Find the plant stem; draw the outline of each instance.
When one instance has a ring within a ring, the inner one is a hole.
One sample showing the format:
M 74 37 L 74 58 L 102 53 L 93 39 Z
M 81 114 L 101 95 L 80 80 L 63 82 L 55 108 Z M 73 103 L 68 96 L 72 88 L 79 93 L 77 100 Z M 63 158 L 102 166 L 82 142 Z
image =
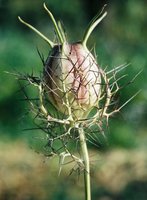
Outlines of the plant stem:
M 95 28 L 102 20 L 107 14 L 107 12 L 105 12 L 105 14 L 104 12 L 100 18 L 97 18 L 100 16 L 98 15 L 97 14 L 89 25 L 84 35 L 82 42 L 83 46 L 86 47 L 87 41 L 92 32 Z
M 90 178 L 90 169 L 89 156 L 87 147 L 85 134 L 83 128 L 79 128 L 79 134 L 81 149 L 82 157 L 84 164 L 85 169 L 84 170 L 84 176 L 85 192 L 85 200 L 91 200 L 91 193 Z
M 61 33 L 57 23 L 56 22 L 56 21 L 53 15 L 48 9 L 45 3 L 43 5 L 45 9 L 49 15 L 54 25 L 55 29 L 56 32 L 58 36 L 61 43 L 62 45 L 64 42 L 64 38 L 62 37 L 62 33 Z
M 35 32 L 49 44 L 52 49 L 55 45 L 54 43 L 45 36 L 39 31 L 34 27 L 23 20 L 22 21 L 21 17 L 18 16 L 19 21 L 24 24 L 28 27 Z

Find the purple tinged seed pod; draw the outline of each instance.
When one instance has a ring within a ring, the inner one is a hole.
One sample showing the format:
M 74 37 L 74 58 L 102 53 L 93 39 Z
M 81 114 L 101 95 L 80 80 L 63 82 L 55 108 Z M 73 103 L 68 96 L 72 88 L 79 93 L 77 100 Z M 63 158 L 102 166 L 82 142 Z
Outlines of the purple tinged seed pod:
M 18 17 L 21 22 L 30 28 L 34 31 L 48 43 L 51 48 L 51 51 L 44 65 L 43 76 L 43 85 L 49 99 L 56 108 L 62 113 L 72 120 L 80 120 L 86 118 L 88 114 L 94 106 L 98 106 L 100 96 L 101 92 L 101 70 L 97 63 L 96 59 L 94 57 L 88 49 L 86 45 L 90 35 L 94 29 L 107 14 L 107 12 L 102 12 L 94 17 L 90 23 L 87 29 L 81 42 L 77 42 L 71 44 L 66 41 L 66 37 L 63 30 L 62 26 L 60 22 L 57 23 L 53 15 L 48 9 L 44 2 L 44 7 L 53 22 L 56 33 L 59 43 L 57 44 L 51 41 L 39 31 L 31 25 L 22 20 L 20 17 Z
M 44 70 L 44 79 L 49 98 L 54 105 L 59 111 L 68 115 L 72 115 L 72 118 L 76 119 L 80 119 L 85 118 L 92 108 L 98 104 L 101 88 L 101 77 L 100 70 L 95 59 L 89 50 L 82 45 L 82 43 L 77 43 L 71 44 L 65 43 L 62 45 L 56 45 L 52 50 L 46 62 Z

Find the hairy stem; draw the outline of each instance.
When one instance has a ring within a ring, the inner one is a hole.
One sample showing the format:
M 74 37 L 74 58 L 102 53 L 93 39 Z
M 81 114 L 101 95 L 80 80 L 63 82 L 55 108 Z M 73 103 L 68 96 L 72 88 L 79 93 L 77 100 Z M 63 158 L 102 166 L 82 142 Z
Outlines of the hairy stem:
M 84 164 L 84 175 L 85 191 L 85 200 L 91 200 L 91 192 L 90 177 L 90 165 L 88 151 L 87 147 L 85 134 L 83 128 L 79 128 L 79 134 L 80 142 L 82 157 Z

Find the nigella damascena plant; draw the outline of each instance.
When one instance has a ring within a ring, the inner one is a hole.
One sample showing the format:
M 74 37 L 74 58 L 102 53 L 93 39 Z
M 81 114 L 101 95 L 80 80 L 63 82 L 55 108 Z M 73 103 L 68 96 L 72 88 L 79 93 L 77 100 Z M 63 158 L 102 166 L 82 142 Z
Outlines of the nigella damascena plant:
M 46 11 L 47 11 L 53 22 L 57 36 L 58 43 L 54 43 L 47 38 L 41 33 L 36 29 L 29 24 L 25 22 L 19 17 L 19 20 L 26 25 L 39 34 L 50 46 L 51 50 L 47 59 L 43 64 L 44 64 L 42 83 L 42 88 L 45 92 L 49 100 L 59 112 L 64 113 L 68 120 L 75 122 L 86 119 L 88 115 L 93 108 L 98 106 L 102 89 L 102 80 L 103 73 L 98 64 L 95 58 L 92 54 L 90 50 L 86 46 L 88 38 L 93 30 L 102 19 L 106 16 L 106 12 L 102 14 L 95 17 L 90 24 L 88 28 L 85 32 L 82 42 L 69 43 L 66 39 L 66 37 L 60 22 L 57 23 L 52 14 L 47 8 L 44 3 L 44 7 Z M 47 111 L 44 107 L 44 110 L 47 115 Z
M 90 23 L 84 34 L 81 41 L 73 43 L 68 42 L 61 23 L 56 21 L 53 15 L 44 4 L 45 9 L 49 15 L 53 23 L 56 32 L 57 42 L 53 42 L 43 34 L 31 25 L 27 23 L 18 16 L 19 20 L 34 31 L 49 44 L 50 50 L 49 54 L 45 62 L 41 55 L 40 56 L 43 62 L 42 75 L 37 77 L 32 75 L 23 76 L 22 80 L 26 80 L 29 84 L 38 89 L 38 100 L 34 102 L 34 101 L 27 97 L 32 107 L 32 111 L 35 115 L 34 120 L 39 119 L 40 124 L 38 126 L 46 135 L 46 139 L 47 141 L 45 147 L 47 151 L 46 155 L 51 156 L 59 155 L 60 167 L 60 172 L 64 162 L 67 157 L 71 159 L 72 162 L 76 163 L 76 167 L 81 169 L 84 173 L 85 191 L 85 200 L 91 200 L 90 187 L 90 164 L 87 146 L 87 142 L 91 142 L 92 144 L 96 144 L 98 135 L 103 132 L 104 122 L 107 125 L 109 117 L 120 110 L 126 103 L 120 107 L 116 107 L 115 102 L 115 97 L 120 88 L 118 81 L 125 76 L 117 77 L 117 73 L 121 71 L 121 69 L 126 67 L 126 65 L 122 65 L 109 71 L 101 68 L 97 62 L 96 56 L 88 49 L 87 42 L 92 32 L 95 28 L 107 14 L 103 8 L 100 14 L 96 15 Z M 76 151 L 77 149 L 77 145 L 79 145 L 80 153 Z

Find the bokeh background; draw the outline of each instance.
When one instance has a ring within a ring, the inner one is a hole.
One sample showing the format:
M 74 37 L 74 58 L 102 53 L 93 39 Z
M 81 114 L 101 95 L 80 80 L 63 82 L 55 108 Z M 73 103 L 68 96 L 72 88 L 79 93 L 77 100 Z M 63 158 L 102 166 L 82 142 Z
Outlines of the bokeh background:
M 107 2 L 108 15 L 92 34 L 88 42 L 89 49 L 95 45 L 98 62 L 101 67 L 110 69 L 125 63 L 130 63 L 129 67 L 122 72 L 128 75 L 124 81 L 130 81 L 141 70 L 143 70 L 134 82 L 123 89 L 119 98 L 120 106 L 139 90 L 140 92 L 129 104 L 124 107 L 122 111 L 111 119 L 109 123 L 109 129 L 106 131 L 107 141 L 102 140 L 99 148 L 94 147 L 90 148 L 92 176 L 92 200 L 143 200 L 147 199 L 147 83 L 146 85 L 147 74 L 147 0 L 131 0 L 121 1 L 113 0 L 109 1 L 97 0 L 46 0 L 47 5 L 57 19 L 62 19 L 70 42 L 79 41 L 82 37 L 83 32 L 89 22 L 96 13 L 101 10 L 102 6 Z M 58 178 L 58 159 L 50 160 L 40 153 L 35 152 L 35 144 L 43 148 L 42 142 L 37 143 L 37 131 L 23 131 L 26 129 L 33 127 L 33 121 L 31 117 L 28 113 L 28 106 L 25 101 L 19 85 L 13 73 L 23 73 L 28 74 L 32 72 L 37 75 L 42 71 L 42 64 L 37 52 L 37 47 L 43 55 L 47 57 L 49 49 L 47 44 L 33 32 L 19 22 L 17 18 L 18 15 L 36 27 L 51 39 L 54 39 L 54 35 L 53 26 L 48 16 L 45 12 L 42 5 L 44 1 L 40 0 L 12 0 L 0 0 L 0 200 L 69 200 L 84 199 L 82 176 L 77 173 L 68 176 L 72 165 L 66 165 L 63 169 L 61 174 Z M 42 136 L 39 141 L 45 140 L 42 132 Z

